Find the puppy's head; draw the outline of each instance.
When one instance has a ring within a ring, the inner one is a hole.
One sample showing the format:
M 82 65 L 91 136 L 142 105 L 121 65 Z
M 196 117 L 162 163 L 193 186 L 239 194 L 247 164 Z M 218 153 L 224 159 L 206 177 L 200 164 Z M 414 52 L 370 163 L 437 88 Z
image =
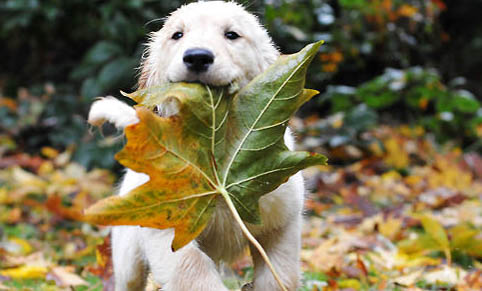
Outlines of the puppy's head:
M 242 87 L 276 60 L 279 54 L 267 32 L 259 23 L 256 17 L 249 13 L 240 5 L 233 2 L 211 1 L 209 2 L 198 2 L 183 6 L 171 14 L 167 19 L 162 29 L 152 34 L 141 67 L 141 75 L 139 81 L 139 87 L 143 88 L 161 84 L 167 82 L 198 82 L 215 86 L 224 86 L 235 84 Z

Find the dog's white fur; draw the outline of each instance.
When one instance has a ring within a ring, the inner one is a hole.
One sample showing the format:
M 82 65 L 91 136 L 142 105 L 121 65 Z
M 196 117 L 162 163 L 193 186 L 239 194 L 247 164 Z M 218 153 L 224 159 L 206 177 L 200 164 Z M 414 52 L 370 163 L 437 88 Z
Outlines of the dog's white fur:
M 233 2 L 212 1 L 193 3 L 182 7 L 170 15 L 162 29 L 152 34 L 141 69 L 140 88 L 157 85 L 165 82 L 198 81 L 211 85 L 234 85 L 243 86 L 273 63 L 279 55 L 267 33 L 254 16 L 245 11 L 243 7 Z M 197 240 L 173 253 L 171 247 L 174 233 L 172 229 L 161 230 L 134 226 L 119 226 L 113 228 L 113 259 L 116 290 L 143 290 L 147 271 L 152 272 L 154 279 L 162 285 L 162 290 L 175 291 L 226 291 L 216 267 L 219 261 L 231 261 L 241 254 L 248 244 L 239 227 L 234 221 L 224 202 L 220 198 L 211 222 Z M 259 226 L 248 225 L 249 229 L 265 249 L 288 290 L 293 291 L 299 286 L 300 274 L 299 252 L 304 188 L 301 174 L 297 173 L 278 189 L 260 198 L 260 205 L 263 224 Z M 105 98 L 93 103 L 89 116 L 89 123 L 94 124 L 110 121 L 120 128 L 139 121 L 132 108 L 113 98 Z M 255 270 L 253 285 L 243 290 L 269 291 L 280 290 L 271 273 L 257 251 L 251 247 Z M 183 53 L 190 48 L 203 48 L 213 52 L 215 60 L 206 72 L 196 74 L 189 71 L 183 62 Z M 119 190 L 121 196 L 149 180 L 149 176 L 128 169 Z M 293 149 L 294 141 L 288 129 L 284 138 L 288 148 Z M 240 38 L 233 40 L 225 38 L 226 31 L 233 31 L 239 34 Z M 177 40 L 170 38 L 176 32 L 183 32 L 183 37 Z

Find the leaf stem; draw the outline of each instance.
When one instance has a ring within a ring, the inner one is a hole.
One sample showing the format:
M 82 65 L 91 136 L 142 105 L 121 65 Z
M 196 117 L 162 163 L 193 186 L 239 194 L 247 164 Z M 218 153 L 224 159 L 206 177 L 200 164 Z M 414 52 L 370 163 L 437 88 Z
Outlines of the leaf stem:
M 239 215 L 228 193 L 224 188 L 218 189 L 225 200 L 228 206 L 236 221 L 240 227 L 243 233 L 246 237 L 256 248 L 269 268 L 273 276 L 277 282 L 280 287 L 282 291 L 288 291 L 281 281 L 280 277 L 276 271 L 269 258 L 262 246 L 250 232 Z

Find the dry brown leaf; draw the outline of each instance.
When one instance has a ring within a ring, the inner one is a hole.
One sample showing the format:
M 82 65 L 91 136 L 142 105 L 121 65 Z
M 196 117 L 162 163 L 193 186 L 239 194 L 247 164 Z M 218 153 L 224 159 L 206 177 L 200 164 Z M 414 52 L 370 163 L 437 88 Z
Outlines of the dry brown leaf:
M 351 246 L 350 242 L 346 241 L 336 238 L 331 238 L 323 242 L 314 250 L 312 252 L 308 258 L 304 258 L 308 263 L 311 267 L 318 271 L 327 272 L 333 269 L 340 270 L 342 266 L 344 257 L 350 248 Z
M 55 281 L 57 286 L 65 287 L 72 286 L 86 286 L 89 284 L 84 280 L 79 275 L 75 274 L 75 268 L 70 266 L 64 267 L 60 267 L 55 267 L 47 274 L 47 278 Z
M 424 268 L 421 268 L 410 273 L 399 277 L 394 278 L 392 281 L 397 284 L 407 287 L 411 287 L 412 286 L 416 283 L 423 273 L 424 272 Z
M 466 271 L 459 267 L 445 265 L 440 268 L 436 270 L 425 273 L 422 277 L 427 283 L 435 284 L 440 283 L 446 283 L 454 285 L 462 281 L 465 276 L 468 275 Z

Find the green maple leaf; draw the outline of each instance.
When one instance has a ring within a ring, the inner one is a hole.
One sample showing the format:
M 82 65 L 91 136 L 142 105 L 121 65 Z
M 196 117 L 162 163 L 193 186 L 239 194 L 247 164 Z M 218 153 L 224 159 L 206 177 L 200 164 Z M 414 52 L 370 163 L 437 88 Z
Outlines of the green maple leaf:
M 292 175 L 309 166 L 325 164 L 326 158 L 322 155 L 288 150 L 283 139 L 288 121 L 297 109 L 315 95 L 316 91 L 304 89 L 306 69 L 320 47 L 321 42 L 307 46 L 300 53 L 280 57 L 278 61 L 234 95 L 230 96 L 224 88 L 212 88 L 199 84 L 177 83 L 155 88 L 149 88 L 128 95 L 140 104 L 136 109 L 139 122 L 126 128 L 127 143 L 125 148 L 115 156 L 121 164 L 137 172 L 142 172 L 150 175 L 150 180 L 124 196 L 110 197 L 99 202 L 85 211 L 86 219 L 94 223 L 110 225 L 138 225 L 163 229 L 175 227 L 175 236 L 172 247 L 178 249 L 197 237 L 206 226 L 214 209 L 217 199 L 223 197 L 235 216 L 247 222 L 257 224 L 261 223 L 258 203 L 261 196 L 275 190 Z M 165 119 L 151 112 L 154 105 L 174 101 L 181 112 Z

